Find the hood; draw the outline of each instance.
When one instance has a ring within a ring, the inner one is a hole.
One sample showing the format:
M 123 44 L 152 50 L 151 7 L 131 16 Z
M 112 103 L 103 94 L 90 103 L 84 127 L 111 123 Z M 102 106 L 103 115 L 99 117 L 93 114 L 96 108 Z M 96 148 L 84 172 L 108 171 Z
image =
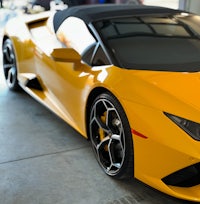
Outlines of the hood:
M 172 95 L 180 100 L 197 107 L 200 108 L 200 72 L 196 73 L 190 73 L 186 72 L 182 73 L 183 72 L 175 73 L 172 72 L 168 73 L 164 72 L 162 73 L 158 73 L 150 74 L 146 79 L 147 81 L 155 86 L 160 89 Z
M 198 111 L 198 116 L 200 114 L 200 72 L 193 73 L 183 72 L 166 72 L 158 71 L 160 72 L 154 71 L 135 71 L 133 73 L 136 80 L 137 91 L 135 91 L 139 97 L 139 101 L 136 101 L 141 103 L 141 100 L 144 105 L 149 105 L 167 112 L 176 114 L 182 116 L 180 115 L 186 114 L 188 118 L 191 118 L 191 114 Z M 200 120 L 200 116 L 198 117 Z

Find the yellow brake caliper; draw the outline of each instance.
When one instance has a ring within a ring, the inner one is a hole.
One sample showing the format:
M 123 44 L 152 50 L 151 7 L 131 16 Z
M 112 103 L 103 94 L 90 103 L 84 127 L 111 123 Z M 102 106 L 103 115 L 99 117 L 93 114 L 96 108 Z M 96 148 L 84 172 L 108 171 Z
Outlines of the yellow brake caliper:
M 99 128 L 99 132 L 100 140 L 101 141 L 105 138 L 105 134 L 103 129 L 101 128 Z M 104 123 L 106 123 L 106 113 L 107 115 L 106 110 L 101 117 L 101 121 Z M 108 145 L 105 145 L 104 150 L 107 151 L 108 151 Z

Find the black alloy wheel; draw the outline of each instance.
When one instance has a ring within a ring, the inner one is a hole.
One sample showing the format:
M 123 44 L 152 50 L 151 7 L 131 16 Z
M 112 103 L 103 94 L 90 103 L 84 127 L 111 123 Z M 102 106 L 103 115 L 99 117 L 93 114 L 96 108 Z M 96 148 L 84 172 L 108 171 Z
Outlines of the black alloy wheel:
M 103 93 L 95 99 L 91 108 L 89 125 L 90 137 L 93 149 L 95 153 L 97 159 L 100 165 L 106 174 L 112 177 L 120 179 L 128 178 L 133 177 L 133 144 L 131 130 L 125 113 L 122 107 L 116 98 L 112 94 L 108 93 Z
M 17 77 L 17 71 L 16 58 L 14 50 L 12 43 L 10 39 L 6 39 L 3 44 L 2 50 L 3 56 L 3 68 L 4 74 L 6 81 L 7 84 L 10 90 L 15 91 L 19 90 L 19 87 Z

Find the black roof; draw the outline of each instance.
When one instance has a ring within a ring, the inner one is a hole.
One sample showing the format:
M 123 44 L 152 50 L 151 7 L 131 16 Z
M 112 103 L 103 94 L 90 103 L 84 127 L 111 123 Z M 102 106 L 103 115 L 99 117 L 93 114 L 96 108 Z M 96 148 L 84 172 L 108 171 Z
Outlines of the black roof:
M 179 12 L 176 10 L 170 9 L 168 8 L 149 6 L 134 5 L 128 4 L 101 4 L 97 5 L 87 5 L 77 6 L 71 7 L 61 11 L 59 11 L 55 14 L 54 19 L 54 25 L 55 33 L 65 19 L 71 16 L 80 18 L 86 23 L 88 23 L 99 20 L 113 17 L 126 16 L 138 15 L 153 14 L 173 14 Z

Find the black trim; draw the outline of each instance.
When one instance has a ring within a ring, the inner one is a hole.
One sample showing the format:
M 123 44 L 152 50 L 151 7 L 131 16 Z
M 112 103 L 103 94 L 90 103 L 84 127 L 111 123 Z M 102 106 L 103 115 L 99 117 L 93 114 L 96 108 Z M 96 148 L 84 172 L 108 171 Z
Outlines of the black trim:
M 27 81 L 26 85 L 28 88 L 35 89 L 42 91 L 43 89 L 39 82 L 37 78 L 33 78 L 33 79 Z
M 199 163 L 192 165 L 188 167 L 182 169 L 172 174 L 171 174 L 161 180 L 165 183 L 165 184 L 180 187 L 190 187 L 195 186 L 200 184 L 200 163 Z
M 156 14 L 166 14 L 170 15 L 171 14 L 180 13 L 180 11 L 167 8 L 149 6 L 133 5 L 119 4 L 102 4 L 98 5 L 88 5 L 76 6 L 60 11 L 57 12 L 54 16 L 53 22 L 55 31 L 56 33 L 57 31 L 64 20 L 71 16 L 77 17 L 82 19 L 86 24 L 96 21 L 112 17 L 129 16 L 137 15 Z

